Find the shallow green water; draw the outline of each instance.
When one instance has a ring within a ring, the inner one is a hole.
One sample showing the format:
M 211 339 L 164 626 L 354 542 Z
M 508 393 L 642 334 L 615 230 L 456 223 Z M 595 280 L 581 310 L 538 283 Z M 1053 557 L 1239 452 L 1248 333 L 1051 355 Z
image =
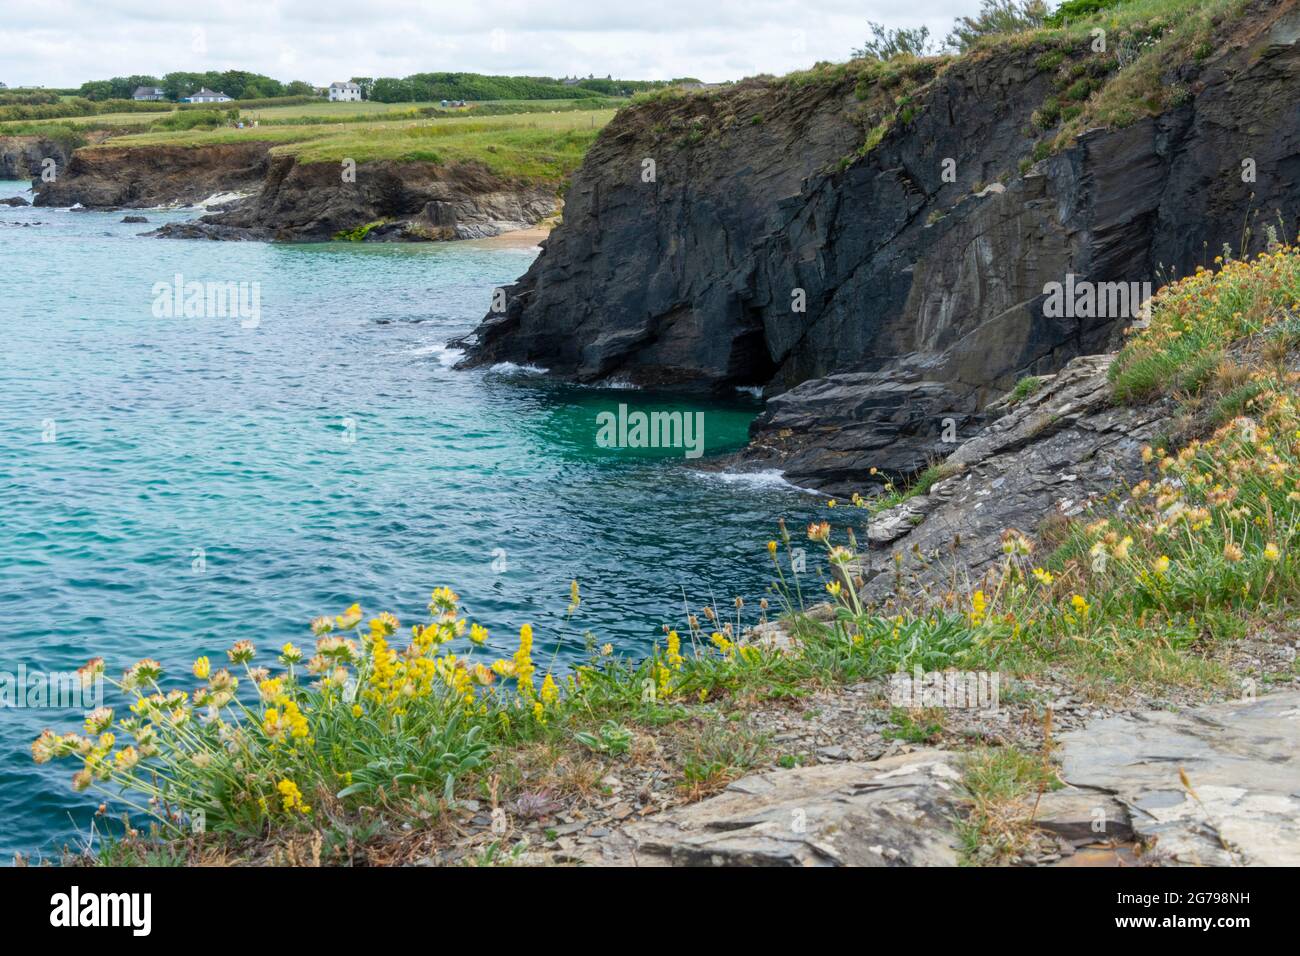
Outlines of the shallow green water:
M 568 387 L 517 369 L 456 373 L 443 343 L 473 327 L 496 287 L 523 273 L 535 251 L 476 245 L 276 245 L 152 240 L 138 233 L 192 213 L 149 213 L 149 226 L 121 224 L 121 213 L 0 208 L 0 267 L 8 304 L 0 313 L 4 356 L 0 373 L 0 671 L 73 669 L 98 654 L 116 671 L 142 656 L 156 657 L 187 688 L 184 671 L 199 652 L 215 656 L 243 636 L 266 648 L 308 637 L 307 620 L 359 600 L 367 610 L 391 609 L 406 623 L 422 618 L 430 589 L 452 585 L 501 650 L 509 647 L 520 622 L 535 624 L 539 659 L 550 658 L 573 578 L 581 580 L 584 602 L 569 637 L 587 628 L 631 656 L 645 652 L 665 622 L 680 623 L 683 595 L 695 605 L 743 594 L 753 607 L 769 579 L 763 546 L 780 516 L 803 523 L 817 501 L 774 480 L 733 480 L 693 470 L 682 449 L 638 450 L 600 447 L 596 416 L 616 409 L 702 411 L 707 453 L 740 446 L 757 404 L 694 405 L 626 390 Z M 0 709 L 0 852 L 48 850 L 84 832 L 97 798 L 70 792 L 71 763 L 34 766 L 27 747 L 43 726 L 75 730 L 80 714 L 65 709 Z M 246 329 L 238 317 L 157 317 L 155 283 L 171 284 L 178 273 L 186 280 L 259 283 L 259 323 Z M 26 184 L 0 182 L 0 196 L 19 194 Z

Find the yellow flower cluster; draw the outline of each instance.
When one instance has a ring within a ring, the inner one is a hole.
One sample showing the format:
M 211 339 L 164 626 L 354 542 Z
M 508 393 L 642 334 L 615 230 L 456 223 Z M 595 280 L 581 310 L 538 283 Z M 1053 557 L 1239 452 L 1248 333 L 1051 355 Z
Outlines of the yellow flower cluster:
M 311 813 L 311 807 L 304 802 L 303 796 L 298 786 L 292 780 L 284 779 L 277 782 L 277 788 L 282 798 L 282 808 L 284 812 L 289 813 L 295 810 L 305 815 Z

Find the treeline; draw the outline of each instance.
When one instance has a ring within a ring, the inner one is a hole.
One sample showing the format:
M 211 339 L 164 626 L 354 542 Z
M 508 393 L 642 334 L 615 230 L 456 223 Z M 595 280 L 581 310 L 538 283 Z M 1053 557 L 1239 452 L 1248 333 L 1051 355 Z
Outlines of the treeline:
M 417 73 L 401 79 L 357 77 L 352 78 L 362 89 L 364 98 L 384 103 L 450 101 L 577 99 L 588 97 L 620 96 L 666 86 L 685 81 L 640 81 L 592 78 L 570 82 L 547 77 L 495 76 L 472 73 Z
M 245 71 L 232 70 L 228 71 L 186 72 L 171 72 L 160 78 L 149 75 L 137 75 L 85 82 L 78 90 L 79 95 L 91 100 L 130 99 L 138 86 L 161 87 L 167 100 L 175 101 L 204 87 L 227 95 L 236 100 L 264 99 L 291 96 L 310 96 L 315 94 L 315 88 L 309 83 L 299 80 L 286 83 L 264 75 Z
M 593 77 L 570 81 L 548 77 L 498 76 L 459 72 L 429 72 L 398 78 L 351 77 L 361 87 L 363 98 L 385 103 L 459 101 L 576 99 L 625 96 L 698 80 L 683 78 L 666 81 L 643 81 Z M 317 96 L 314 86 L 304 81 L 283 82 L 261 74 L 235 70 L 220 72 L 172 72 L 160 77 L 142 74 L 87 81 L 76 92 L 78 98 L 96 103 L 131 101 L 137 87 L 161 87 L 166 101 L 174 102 L 205 87 L 225 94 L 237 101 L 264 101 Z M 3 105 L 58 106 L 57 98 L 47 96 Z M 88 115 L 97 111 L 72 110 L 60 113 L 14 117 L 37 119 L 56 116 Z
M 94 102 L 82 97 L 62 99 L 55 97 L 53 102 L 44 102 L 28 105 L 0 105 L 0 121 L 57 119 L 82 116 L 90 116 L 111 113 L 151 112 L 170 108 L 170 104 L 139 102 L 128 99 L 117 99 Z
M 56 93 L 43 90 L 39 91 L 6 91 L 0 92 L 0 106 L 23 105 L 28 106 L 50 104 L 59 102 L 60 96 Z

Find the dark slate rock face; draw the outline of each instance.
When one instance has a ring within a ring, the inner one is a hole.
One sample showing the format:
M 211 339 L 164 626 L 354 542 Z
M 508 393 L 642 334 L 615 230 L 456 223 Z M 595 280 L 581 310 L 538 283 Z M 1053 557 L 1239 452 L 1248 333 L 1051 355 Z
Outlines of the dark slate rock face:
M 553 187 L 529 186 L 504 181 L 477 164 L 467 163 L 445 167 L 429 163 L 372 162 L 357 167 L 355 179 L 344 180 L 340 163 L 301 163 L 290 157 L 274 157 L 256 195 L 228 210 L 204 217 L 202 222 L 226 229 L 246 229 L 254 238 L 263 235 L 290 241 L 324 240 L 362 225 L 379 223 L 364 236 L 367 241 L 418 241 L 478 238 L 532 226 L 554 212 L 558 204 Z
M 1117 406 L 1112 400 L 1107 374 L 1114 355 L 1093 355 L 1074 359 L 1059 373 L 1046 377 L 1037 391 L 1017 404 L 992 403 L 986 411 L 995 420 L 944 460 L 944 477 L 923 494 L 871 517 L 867 530 L 868 554 L 854 574 L 864 600 L 883 603 L 896 593 L 917 593 L 927 587 L 964 587 L 1004 560 L 1000 536 L 1009 528 L 1032 536 L 1047 516 L 1077 517 L 1120 487 L 1127 487 L 1145 473 L 1140 451 L 1167 427 L 1175 409 L 1167 400 L 1136 406 Z
M 16 180 L 40 177 L 45 159 L 53 159 L 59 171 L 67 165 L 67 150 L 59 143 L 39 136 L 0 136 L 0 179 Z
M 755 424 L 750 458 L 780 464 L 795 483 L 831 489 L 862 483 L 872 465 L 893 477 L 914 473 L 954 446 L 941 440 L 948 419 L 968 438 L 983 407 L 1025 375 L 1054 372 L 1075 356 L 1106 351 L 1133 315 L 1059 318 L 1044 314 L 1044 287 L 1072 275 L 1096 282 L 1159 282 L 1210 262 L 1225 242 L 1240 247 L 1244 224 L 1257 214 L 1250 241 L 1262 246 L 1266 221 L 1300 222 L 1300 15 L 1290 2 L 1260 2 L 1230 43 L 1177 78 L 1189 91 L 1182 106 L 1122 129 L 1088 131 L 1071 148 L 1020 173 L 1037 137 L 1029 118 L 1053 91 L 1050 74 L 1035 66 L 1041 50 L 995 51 L 958 61 L 915 92 L 908 111 L 865 157 L 856 154 L 878 116 L 846 84 L 754 84 L 719 95 L 648 104 L 622 111 L 594 146 L 568 192 L 564 220 L 529 271 L 509 291 L 505 312 L 488 316 L 467 342 L 469 366 L 507 361 L 540 365 L 566 378 L 593 382 L 614 376 L 636 383 L 722 391 L 753 384 L 780 398 Z M 944 181 L 945 159 L 955 160 L 956 182 Z M 1254 161 L 1255 182 L 1241 178 L 1245 159 Z
M 532 226 L 556 212 L 558 201 L 554 185 L 507 182 L 476 163 L 372 162 L 357 166 L 355 178 L 345 178 L 341 163 L 301 163 L 291 156 L 271 156 L 268 143 L 249 142 L 192 148 L 171 146 L 102 147 L 78 150 L 53 182 L 34 181 L 36 205 L 69 206 L 78 203 L 87 208 L 144 208 L 182 203 L 200 204 L 217 195 L 234 192 L 240 197 L 204 207 L 208 213 L 191 222 L 168 224 L 148 235 L 167 238 L 273 241 L 324 241 L 368 225 L 366 241 L 424 241 L 480 238 Z

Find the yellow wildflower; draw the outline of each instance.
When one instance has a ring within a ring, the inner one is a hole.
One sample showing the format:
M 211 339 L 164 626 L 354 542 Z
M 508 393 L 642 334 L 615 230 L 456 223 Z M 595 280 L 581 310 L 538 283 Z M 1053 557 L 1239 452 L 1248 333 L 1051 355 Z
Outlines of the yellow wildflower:
M 199 679 L 204 680 L 208 679 L 210 672 L 210 662 L 209 658 L 205 656 L 201 656 L 194 662 L 192 670 L 195 676 Z
M 526 699 L 531 698 L 534 692 L 532 677 L 535 669 L 531 659 L 531 650 L 533 642 L 533 631 L 531 625 L 525 623 L 520 630 L 520 642 L 519 647 L 513 657 L 518 690 L 521 696 Z
M 290 812 L 296 809 L 303 814 L 309 814 L 311 808 L 304 802 L 302 793 L 298 787 L 292 780 L 282 779 L 277 784 L 277 789 L 282 797 L 282 807 L 285 812 Z
M 85 715 L 85 727 L 87 735 L 94 735 L 105 732 L 111 727 L 113 719 L 113 709 L 101 707 Z
M 674 630 L 669 632 L 667 639 L 667 643 L 666 658 L 669 666 L 675 670 L 680 669 L 683 663 L 683 658 L 680 652 L 680 638 L 677 632 Z
M 542 702 L 547 705 L 552 705 L 559 699 L 559 690 L 551 674 L 548 673 L 544 678 L 539 695 Z
M 336 617 L 335 622 L 336 626 L 342 630 L 351 630 L 359 623 L 363 615 L 359 604 L 355 603 L 342 614 Z

